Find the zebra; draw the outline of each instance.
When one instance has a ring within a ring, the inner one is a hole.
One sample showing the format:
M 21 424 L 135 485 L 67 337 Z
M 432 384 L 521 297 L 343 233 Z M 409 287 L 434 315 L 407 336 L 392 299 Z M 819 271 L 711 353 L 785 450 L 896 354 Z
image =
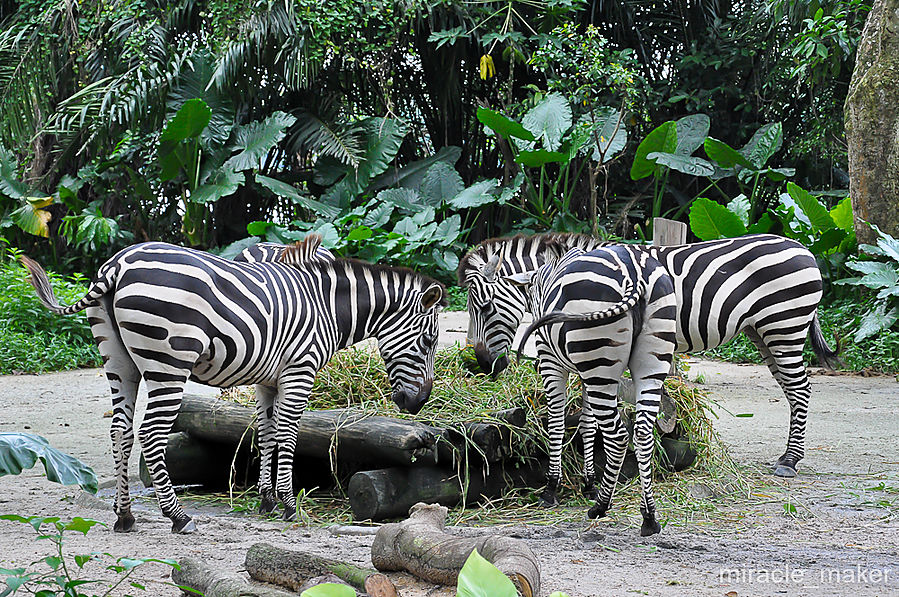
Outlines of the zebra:
M 618 245 L 585 252 L 578 248 L 571 249 L 560 258 L 550 256 L 551 248 L 545 248 L 546 263 L 535 271 L 515 274 L 504 278 L 514 285 L 527 287 L 528 304 L 536 320 L 524 332 L 521 346 L 533 332 L 537 332 L 538 368 L 548 400 L 550 452 L 547 485 L 541 499 L 546 506 L 557 503 L 555 495 L 561 479 L 561 462 L 569 372 L 577 374 L 583 382 L 581 430 L 583 440 L 585 494 L 597 499 L 587 513 L 590 518 L 604 517 L 609 508 L 628 444 L 628 433 L 619 414 L 617 392 L 620 378 L 625 369 L 630 369 L 636 393 L 636 412 L 634 424 L 634 443 L 641 483 L 642 537 L 660 532 L 652 487 L 653 429 L 661 401 L 663 382 L 671 367 L 675 345 L 675 320 L 676 302 L 672 280 L 660 263 L 646 252 L 634 247 Z M 602 433 L 606 462 L 598 495 L 595 486 L 593 451 L 597 423 Z
M 148 389 L 148 407 L 138 434 L 162 513 L 173 521 L 172 532 L 194 532 L 197 526 L 183 510 L 172 488 L 164 460 L 167 437 L 181 402 L 185 383 L 190 379 L 220 388 L 252 383 L 264 389 L 257 397 L 259 411 L 270 412 L 274 432 L 260 433 L 262 458 L 259 487 L 264 508 L 274 509 L 276 495 L 288 521 L 295 516 L 296 502 L 292 486 L 292 464 L 299 418 L 305 408 L 315 376 L 337 350 L 375 336 L 393 389 L 392 399 L 402 409 L 418 413 L 429 396 L 433 382 L 439 310 L 446 302 L 443 284 L 408 270 L 343 259 L 330 261 L 314 258 L 321 238 L 313 235 L 285 251 L 278 262 L 240 263 L 191 249 L 155 242 L 134 245 L 119 252 L 100 268 L 83 298 L 67 308 L 58 303 L 43 269 L 28 257 L 21 257 L 41 302 L 55 314 L 71 314 L 85 309 L 111 389 L 114 411 L 111 433 L 116 472 L 115 531 L 126 532 L 134 528 L 128 489 L 128 461 L 134 441 L 133 417 L 138 385 L 143 379 Z M 278 447 L 276 487 L 272 488 L 270 466 L 275 443 Z
M 821 364 L 833 369 L 839 365 L 840 340 L 833 351 L 824 339 L 817 316 L 817 308 L 822 296 L 822 278 L 813 255 L 802 244 L 776 235 L 762 234 L 674 246 L 637 246 L 663 264 L 674 284 L 677 303 L 677 353 L 718 347 L 742 331 L 756 345 L 790 405 L 790 424 L 786 449 L 773 468 L 776 476 L 795 477 L 798 462 L 803 459 L 810 387 L 802 356 L 806 336 Z M 509 363 L 506 354 L 527 308 L 525 292 L 504 280 L 502 276 L 530 270 L 543 262 L 546 243 L 556 242 L 587 250 L 608 244 L 586 235 L 550 234 L 486 240 L 463 256 L 458 271 L 459 286 L 468 287 L 469 337 L 482 368 L 497 374 Z

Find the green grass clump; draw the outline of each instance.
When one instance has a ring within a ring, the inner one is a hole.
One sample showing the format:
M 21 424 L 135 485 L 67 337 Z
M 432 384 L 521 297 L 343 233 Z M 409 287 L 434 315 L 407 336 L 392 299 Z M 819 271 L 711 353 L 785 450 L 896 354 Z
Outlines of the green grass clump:
M 869 338 L 857 343 L 853 340 L 853 336 L 858 327 L 861 315 L 870 310 L 870 305 L 849 301 L 841 301 L 818 309 L 818 314 L 824 336 L 831 348 L 836 348 L 836 337 L 840 337 L 842 348 L 840 356 L 845 366 L 844 370 L 857 371 L 864 370 L 889 373 L 899 373 L 899 331 L 887 330 L 880 332 L 877 336 Z M 700 356 L 740 363 L 762 363 L 761 355 L 752 343 L 744 334 L 740 334 L 728 343 L 717 348 L 696 353 Z M 817 359 L 807 341 L 804 351 L 805 361 L 814 365 L 819 365 Z
M 449 311 L 465 311 L 467 308 L 467 296 L 468 294 L 467 289 L 457 286 L 447 287 L 447 297 L 449 304 L 446 310 Z
M 55 315 L 40 304 L 31 285 L 26 281 L 27 271 L 14 260 L 15 253 L 11 252 L 0 264 L 0 374 L 22 373 L 34 373 L 100 366 L 101 360 L 93 342 L 89 326 L 84 312 L 70 316 Z M 70 304 L 80 299 L 87 292 L 83 277 L 68 281 L 57 274 L 48 273 L 57 297 L 62 304 Z

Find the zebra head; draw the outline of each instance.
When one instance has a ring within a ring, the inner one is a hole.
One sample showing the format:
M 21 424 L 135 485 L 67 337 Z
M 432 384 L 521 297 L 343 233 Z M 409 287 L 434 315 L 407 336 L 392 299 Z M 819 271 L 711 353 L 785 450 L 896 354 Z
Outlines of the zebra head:
M 385 363 L 392 390 L 392 398 L 399 408 L 414 414 L 419 412 L 428 399 L 433 385 L 435 356 L 437 347 L 439 307 L 445 305 L 445 291 L 440 283 L 432 283 L 424 290 L 415 290 L 409 293 L 408 303 L 391 318 L 376 336 L 380 353 Z
M 468 297 L 467 304 L 469 316 L 468 342 L 473 345 L 478 363 L 482 370 L 496 376 L 508 366 L 509 360 L 507 355 L 514 339 L 515 333 L 527 310 L 527 297 L 524 291 L 497 275 L 497 271 L 501 266 L 501 253 L 496 253 L 487 260 L 475 255 L 463 264 L 464 270 L 460 269 L 460 285 L 468 288 Z

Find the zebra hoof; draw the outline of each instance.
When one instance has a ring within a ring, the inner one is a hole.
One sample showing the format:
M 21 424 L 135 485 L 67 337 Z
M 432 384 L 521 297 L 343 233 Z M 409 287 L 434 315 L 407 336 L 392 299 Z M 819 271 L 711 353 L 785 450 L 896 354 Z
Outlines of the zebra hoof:
M 263 498 L 261 499 L 258 511 L 260 515 L 269 515 L 275 510 L 277 506 L 277 502 L 270 498 Z
M 774 469 L 774 475 L 779 477 L 788 478 L 792 478 L 797 476 L 797 472 L 795 467 L 788 464 L 777 464 Z
M 135 519 L 130 513 L 123 515 L 119 515 L 118 518 L 113 527 L 114 532 L 125 533 L 133 531 L 135 526 Z
M 196 532 L 197 528 L 195 523 L 188 517 L 183 520 L 179 521 L 174 521 L 172 528 L 172 533 L 179 534 L 191 534 Z
M 295 507 L 291 508 L 285 506 L 283 516 L 283 520 L 287 522 L 296 522 L 297 518 L 296 509 Z
M 590 519 L 594 519 L 601 518 L 605 517 L 608 509 L 607 505 L 606 507 L 596 504 L 588 510 L 587 517 Z
M 661 531 L 661 526 L 654 517 L 649 518 L 644 518 L 641 528 L 640 534 L 645 537 L 657 534 Z
M 559 501 L 555 493 L 547 490 L 548 491 L 544 491 L 540 498 L 540 506 L 544 508 L 550 508 L 558 505 Z

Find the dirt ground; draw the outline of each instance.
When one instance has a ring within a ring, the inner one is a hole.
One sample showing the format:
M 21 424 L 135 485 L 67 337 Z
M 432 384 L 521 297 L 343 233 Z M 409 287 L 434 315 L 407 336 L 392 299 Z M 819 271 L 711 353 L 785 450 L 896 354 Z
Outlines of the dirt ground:
M 806 455 L 794 480 L 773 479 L 747 500 L 731 503 L 726 495 L 717 500 L 722 511 L 734 510 L 728 524 L 689 523 L 668 524 L 660 534 L 646 539 L 639 536 L 639 520 L 618 516 L 592 524 L 587 522 L 551 527 L 529 524 L 486 529 L 454 528 L 453 533 L 499 532 L 525 539 L 542 562 L 543 594 L 562 590 L 573 596 L 642 595 L 839 595 L 872 596 L 899 594 L 899 396 L 897 380 L 891 376 L 867 377 L 814 375 Z M 154 500 L 140 499 L 134 507 L 139 531 L 129 534 L 112 533 L 111 488 L 112 460 L 105 413 L 110 407 L 107 384 L 98 369 L 44 375 L 0 377 L 0 431 L 27 431 L 43 435 L 55 446 L 80 458 L 96 470 L 102 488 L 99 498 L 46 481 L 39 466 L 18 476 L 0 477 L 0 514 L 14 514 L 93 518 L 109 524 L 65 541 L 69 553 L 106 552 L 119 556 L 179 558 L 190 555 L 209 560 L 234 573 L 241 570 L 247 547 L 261 541 L 367 564 L 372 536 L 336 534 L 325 528 L 293 527 L 255 517 L 193 510 L 199 531 L 191 536 L 172 535 Z M 694 360 L 688 377 L 700 380 L 720 406 L 716 426 L 738 462 L 765 469 L 784 449 L 788 408 L 781 392 L 765 368 Z M 50 554 L 47 542 L 37 541 L 31 526 L 0 520 L 0 568 L 22 566 Z M 147 586 L 147 595 L 176 595 L 180 592 L 169 584 L 169 570 L 161 564 L 139 567 L 135 577 Z M 454 315 L 444 321 L 444 344 L 464 337 L 465 317 Z M 417 584 L 403 595 L 452 595 L 453 591 Z M 96 579 L 104 574 L 95 569 L 86 575 Z M 136 457 L 131 462 L 137 488 Z M 117 594 L 142 592 L 123 588 Z M 216 392 L 196 385 L 195 391 Z

